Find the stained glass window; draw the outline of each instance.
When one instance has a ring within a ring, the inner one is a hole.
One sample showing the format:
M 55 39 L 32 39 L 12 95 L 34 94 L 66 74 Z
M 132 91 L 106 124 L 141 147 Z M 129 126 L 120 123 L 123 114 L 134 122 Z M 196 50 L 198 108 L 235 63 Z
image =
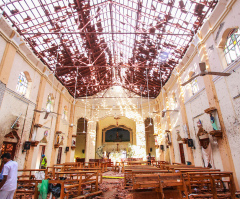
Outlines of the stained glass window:
M 28 82 L 24 73 L 22 72 L 19 74 L 18 81 L 16 88 L 17 92 L 21 94 L 21 95 L 25 95 L 27 91 L 28 86 Z
M 53 98 L 51 94 L 49 94 L 47 99 L 47 103 L 46 106 L 47 112 L 51 112 L 53 108 Z
M 67 106 L 64 106 L 62 117 L 63 119 L 67 120 L 67 115 L 68 111 Z
M 239 56 L 240 58 L 240 36 L 239 38 L 240 33 L 239 29 L 233 29 L 229 34 L 227 38 L 227 41 L 224 50 L 225 57 L 227 62 L 227 64 L 229 64 L 236 60 Z
M 193 79 L 191 83 L 192 93 L 193 95 L 197 93 L 199 89 L 197 79 L 196 77 L 194 80 Z

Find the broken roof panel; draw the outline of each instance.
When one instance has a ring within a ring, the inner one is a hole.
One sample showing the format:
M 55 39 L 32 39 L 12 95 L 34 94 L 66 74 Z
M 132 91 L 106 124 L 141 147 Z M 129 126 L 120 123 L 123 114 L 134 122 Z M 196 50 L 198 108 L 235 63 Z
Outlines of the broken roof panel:
M 148 96 L 148 89 L 150 97 L 156 97 L 159 93 L 161 89 L 161 80 L 164 86 L 172 71 L 187 50 L 188 46 L 197 30 L 201 27 L 205 19 L 215 7 L 217 0 L 113 0 L 40 0 L 36 1 L 30 0 L 0 0 L 0 9 L 4 11 L 4 15 L 24 38 L 37 56 L 52 70 L 57 77 L 73 96 L 82 97 L 86 95 L 90 96 L 102 91 L 114 85 L 121 86 L 139 95 Z M 146 79 L 149 79 L 148 87 Z

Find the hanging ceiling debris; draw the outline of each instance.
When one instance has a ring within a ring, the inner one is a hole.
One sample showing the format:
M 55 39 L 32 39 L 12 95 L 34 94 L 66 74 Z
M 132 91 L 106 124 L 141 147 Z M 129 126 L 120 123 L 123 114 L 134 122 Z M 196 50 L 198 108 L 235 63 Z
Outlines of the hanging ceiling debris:
M 149 78 L 149 97 L 157 97 L 161 89 L 161 80 L 164 85 L 169 78 L 172 71 L 186 51 L 194 35 L 217 4 L 217 0 L 112 0 L 4 0 L 0 0 L 0 9 L 4 11 L 3 16 L 7 18 L 20 35 L 24 38 L 36 55 L 53 71 L 56 76 L 69 91 L 74 96 L 76 86 L 76 97 L 91 96 L 112 86 L 120 86 L 139 95 L 148 96 L 147 84 L 146 79 Z

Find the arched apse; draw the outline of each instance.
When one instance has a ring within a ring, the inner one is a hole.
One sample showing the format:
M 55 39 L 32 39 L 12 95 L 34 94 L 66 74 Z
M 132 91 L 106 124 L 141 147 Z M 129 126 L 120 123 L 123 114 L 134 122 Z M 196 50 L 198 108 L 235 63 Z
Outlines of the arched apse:
M 98 121 L 98 125 L 96 138 L 96 151 L 99 147 L 104 145 L 103 152 L 108 153 L 112 151 L 121 150 L 127 150 L 128 146 L 129 143 L 133 145 L 136 145 L 136 122 L 133 120 L 123 116 L 119 116 L 119 120 L 116 120 L 114 116 L 108 116 L 110 117 L 105 117 L 101 119 Z M 129 131 L 130 136 L 130 140 L 128 141 L 124 141 L 114 142 L 116 141 L 110 142 L 106 142 L 105 135 L 105 134 L 108 130 L 115 129 L 113 128 L 119 129 L 121 129 L 120 128 L 124 130 Z M 96 154 L 96 158 L 102 158 L 97 154 Z

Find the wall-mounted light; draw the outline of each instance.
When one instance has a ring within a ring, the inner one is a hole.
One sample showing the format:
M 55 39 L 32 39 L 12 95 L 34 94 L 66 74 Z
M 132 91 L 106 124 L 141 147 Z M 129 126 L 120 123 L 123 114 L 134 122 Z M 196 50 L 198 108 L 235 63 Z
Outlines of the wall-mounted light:
M 163 152 L 164 150 L 164 145 L 160 145 L 160 148 Z
M 189 147 L 193 149 L 195 149 L 194 142 L 193 144 L 193 139 L 189 139 L 187 140 L 188 144 L 188 148 Z
M 26 141 L 23 146 L 23 148 L 22 153 L 28 151 L 26 150 L 30 150 L 31 142 L 30 141 Z

